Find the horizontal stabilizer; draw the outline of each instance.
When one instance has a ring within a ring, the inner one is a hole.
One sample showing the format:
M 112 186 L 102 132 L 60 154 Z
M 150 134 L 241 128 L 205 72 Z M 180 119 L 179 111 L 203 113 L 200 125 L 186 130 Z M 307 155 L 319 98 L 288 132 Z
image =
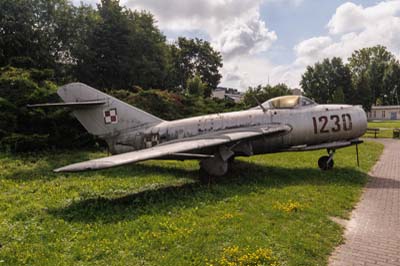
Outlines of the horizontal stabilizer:
M 107 102 L 105 101 L 82 101 L 80 102 L 74 102 L 56 103 L 52 103 L 36 104 L 32 104 L 26 106 L 29 108 L 48 107 L 78 107 L 89 107 L 94 106 L 103 105 Z

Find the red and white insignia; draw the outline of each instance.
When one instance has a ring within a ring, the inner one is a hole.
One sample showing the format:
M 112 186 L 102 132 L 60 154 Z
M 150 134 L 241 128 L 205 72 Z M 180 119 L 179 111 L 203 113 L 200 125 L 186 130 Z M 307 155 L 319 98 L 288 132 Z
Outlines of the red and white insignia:
M 114 109 L 104 110 L 104 120 L 105 124 L 114 124 L 118 123 L 117 109 L 116 108 L 112 108 Z

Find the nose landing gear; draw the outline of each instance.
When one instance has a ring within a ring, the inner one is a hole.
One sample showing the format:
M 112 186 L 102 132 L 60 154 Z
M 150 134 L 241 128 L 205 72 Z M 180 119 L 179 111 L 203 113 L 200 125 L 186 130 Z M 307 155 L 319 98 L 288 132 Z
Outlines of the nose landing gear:
M 321 170 L 329 170 L 333 168 L 334 164 L 333 155 L 334 157 L 335 150 L 333 149 L 327 149 L 329 156 L 324 156 L 320 157 L 318 161 L 318 165 Z

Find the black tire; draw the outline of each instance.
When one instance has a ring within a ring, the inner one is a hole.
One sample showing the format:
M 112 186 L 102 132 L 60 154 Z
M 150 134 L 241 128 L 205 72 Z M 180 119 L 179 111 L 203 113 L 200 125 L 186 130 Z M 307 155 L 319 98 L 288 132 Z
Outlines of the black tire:
M 332 158 L 329 162 L 328 164 L 329 156 L 323 156 L 321 157 L 320 157 L 318 161 L 318 165 L 321 170 L 329 170 L 333 168 L 334 164 L 334 162 Z

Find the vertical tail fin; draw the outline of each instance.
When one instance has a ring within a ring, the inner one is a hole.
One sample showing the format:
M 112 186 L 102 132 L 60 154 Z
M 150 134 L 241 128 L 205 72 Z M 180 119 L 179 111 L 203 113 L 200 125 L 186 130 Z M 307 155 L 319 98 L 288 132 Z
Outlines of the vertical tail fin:
M 64 102 L 79 102 L 104 101 L 105 103 L 101 105 L 84 106 L 75 108 L 73 114 L 86 129 L 91 134 L 104 138 L 117 135 L 126 131 L 142 129 L 163 122 L 163 120 L 119 100 L 93 88 L 81 83 L 71 83 L 59 88 L 57 92 Z

